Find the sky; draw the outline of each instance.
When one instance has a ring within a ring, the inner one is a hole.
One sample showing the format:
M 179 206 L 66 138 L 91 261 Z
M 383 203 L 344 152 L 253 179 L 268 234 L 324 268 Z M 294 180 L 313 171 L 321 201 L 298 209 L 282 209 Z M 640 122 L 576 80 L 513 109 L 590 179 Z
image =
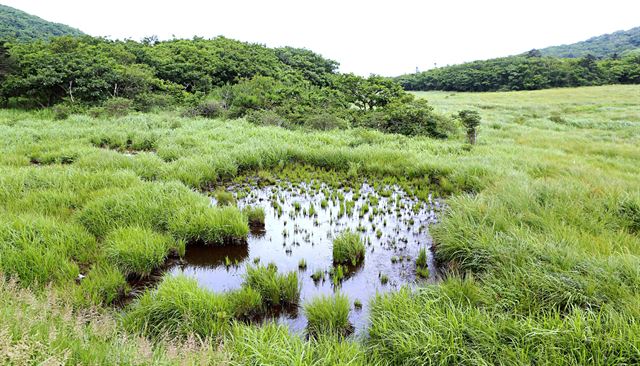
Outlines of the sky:
M 191 0 L 170 1 L 152 0 L 0 0 L 2 4 L 17 8 L 47 20 L 67 24 L 91 35 L 121 39 L 128 38 L 137 40 L 156 34 L 160 39 L 201 37 L 210 38 L 220 35 L 244 41 L 259 43 L 272 47 L 287 46 L 308 48 L 340 63 L 340 71 L 363 75 L 376 74 L 391 76 L 447 65 L 520 53 L 531 49 L 576 42 L 598 35 L 640 26 L 640 0 L 608 0 L 604 1 L 544 0 L 442 0 L 436 1 L 392 0 L 382 1 L 341 0 L 252 0 L 199 1 Z

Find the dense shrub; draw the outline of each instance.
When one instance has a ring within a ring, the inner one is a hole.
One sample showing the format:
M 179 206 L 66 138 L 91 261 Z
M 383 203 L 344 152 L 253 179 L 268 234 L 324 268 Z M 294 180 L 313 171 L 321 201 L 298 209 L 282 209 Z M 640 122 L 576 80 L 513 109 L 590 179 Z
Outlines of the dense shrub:
M 321 130 L 346 129 L 349 127 L 349 122 L 335 115 L 327 113 L 322 114 L 312 115 L 308 117 L 305 121 L 305 127 L 312 129 Z
M 105 101 L 102 106 L 105 114 L 109 117 L 119 117 L 124 116 L 130 113 L 133 109 L 133 101 L 129 99 L 118 97 L 113 97 L 115 98 L 110 98 Z
M 70 115 L 83 113 L 87 108 L 77 103 L 67 101 L 66 102 L 60 103 L 54 106 L 53 109 L 54 118 L 57 120 L 62 120 L 67 119 Z
M 256 125 L 270 126 L 285 127 L 290 127 L 291 125 L 286 119 L 282 117 L 277 113 L 271 110 L 260 110 L 256 111 L 251 111 L 247 113 L 246 117 L 247 121 Z
M 455 127 L 454 122 L 450 119 L 434 112 L 432 107 L 424 100 L 420 99 L 416 99 L 406 103 L 396 103 L 389 106 L 388 111 L 388 119 L 384 128 L 386 132 L 397 133 L 410 136 L 419 135 L 442 138 L 446 137 L 455 131 Z
M 186 110 L 183 115 L 190 117 L 194 117 L 198 116 L 208 118 L 215 118 L 224 117 L 226 110 L 226 105 L 222 102 L 218 100 L 212 99 L 206 99 L 194 107 Z
M 531 90 L 548 88 L 597 85 L 619 83 L 640 83 L 640 56 L 631 54 L 622 58 L 616 58 L 601 60 L 589 55 L 577 59 L 567 58 L 543 57 L 527 55 L 514 56 L 466 63 L 432 69 L 424 72 L 399 76 L 396 80 L 407 90 L 486 91 Z

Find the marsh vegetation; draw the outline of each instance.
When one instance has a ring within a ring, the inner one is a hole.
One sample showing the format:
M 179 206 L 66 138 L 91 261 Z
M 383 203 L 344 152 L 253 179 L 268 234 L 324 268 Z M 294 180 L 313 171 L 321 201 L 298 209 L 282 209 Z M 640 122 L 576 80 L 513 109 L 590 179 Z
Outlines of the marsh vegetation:
M 633 364 L 638 362 L 640 281 L 640 189 L 640 113 L 637 86 L 608 86 L 513 93 L 421 93 L 440 115 L 452 115 L 463 109 L 479 110 L 482 117 L 475 146 L 469 145 L 461 127 L 446 140 L 354 128 L 337 131 L 300 130 L 256 125 L 244 120 L 182 117 L 179 112 L 136 113 L 114 118 L 74 115 L 55 121 L 53 111 L 0 110 L 0 266 L 4 277 L 0 283 L 2 362 L 18 364 L 58 361 L 70 364 L 158 363 L 319 364 Z M 334 264 L 332 240 L 346 228 L 359 235 L 366 250 L 362 264 Z M 136 286 L 131 280 L 147 277 L 165 259 L 184 261 L 166 272 L 159 283 L 138 292 L 123 308 L 115 305 Z M 258 325 L 247 320 L 275 306 L 297 305 L 299 315 Z M 219 190 L 233 195 L 228 205 L 211 203 Z M 345 316 L 360 331 L 344 338 Z M 426 257 L 428 280 L 419 279 Z M 350 284 L 365 288 L 367 294 L 356 294 Z M 250 221 L 259 227 L 264 216 L 264 230 L 251 230 Z M 427 241 L 433 238 L 433 267 Z M 440 281 L 432 284 L 436 268 Z

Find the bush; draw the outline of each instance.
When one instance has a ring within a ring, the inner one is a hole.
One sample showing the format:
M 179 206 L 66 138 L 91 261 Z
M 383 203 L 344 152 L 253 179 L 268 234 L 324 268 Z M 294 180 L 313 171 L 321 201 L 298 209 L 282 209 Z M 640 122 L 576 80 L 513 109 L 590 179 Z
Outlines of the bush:
M 349 128 L 349 122 L 335 115 L 327 113 L 322 114 L 312 115 L 306 119 L 304 123 L 305 127 L 312 129 L 319 130 L 346 129 Z
M 262 265 L 252 266 L 248 266 L 245 274 L 243 286 L 247 286 L 256 290 L 260 293 L 265 304 L 270 305 L 294 305 L 298 304 L 300 295 L 300 287 L 296 272 L 292 271 L 286 274 L 279 274 L 277 268 L 273 263 L 266 266 Z
M 426 100 L 418 99 L 403 103 L 394 103 L 388 106 L 387 110 L 388 118 L 384 131 L 392 133 L 396 133 L 411 136 L 419 135 L 440 138 L 446 138 L 455 131 L 455 125 L 452 120 L 444 116 L 435 113 Z
M 347 296 L 337 293 L 333 296 L 329 296 L 323 295 L 315 298 L 308 302 L 304 306 L 304 313 L 308 320 L 307 327 L 307 331 L 309 335 L 314 337 L 327 334 L 345 336 L 353 330 L 348 318 L 350 310 L 350 302 Z
M 226 112 L 226 104 L 218 100 L 212 99 L 208 99 L 203 101 L 194 107 L 185 111 L 184 115 L 190 117 L 194 117 L 198 116 L 208 118 L 219 118 L 224 116 Z
M 341 263 L 339 264 L 350 263 L 355 265 L 364 260 L 365 250 L 364 244 L 359 234 L 348 230 L 346 230 L 339 234 L 333 241 L 333 259 L 334 263 Z
M 128 227 L 126 228 L 116 229 L 105 238 L 105 254 L 110 263 L 114 264 L 126 275 L 135 274 L 144 277 L 148 276 L 153 270 L 164 263 L 171 247 L 174 246 L 172 238 L 165 235 L 159 234 L 149 229 L 138 227 Z
M 267 126 L 274 126 L 288 128 L 292 126 L 286 119 L 282 117 L 277 113 L 271 110 L 258 110 L 248 112 L 246 116 L 247 121 L 251 123 L 256 125 Z
M 54 119 L 58 120 L 62 120 L 67 119 L 70 115 L 83 113 L 86 110 L 85 107 L 77 103 L 73 103 L 69 101 L 65 101 L 56 105 L 52 108 L 54 116 Z
M 104 113 L 109 117 L 120 117 L 125 116 L 130 113 L 133 109 L 133 101 L 129 99 L 117 97 L 106 99 L 102 106 Z

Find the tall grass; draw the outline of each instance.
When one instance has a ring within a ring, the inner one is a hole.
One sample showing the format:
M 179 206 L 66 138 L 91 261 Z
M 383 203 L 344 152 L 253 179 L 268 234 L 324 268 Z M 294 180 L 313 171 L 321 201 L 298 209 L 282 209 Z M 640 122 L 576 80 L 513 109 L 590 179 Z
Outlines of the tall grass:
M 339 263 L 343 264 L 348 263 L 355 265 L 364 260 L 365 250 L 364 244 L 359 234 L 349 230 L 347 230 L 340 233 L 333 241 L 333 245 L 332 249 L 333 253 L 333 259 L 334 263 Z
M 260 265 L 253 266 L 248 266 L 245 274 L 243 286 L 247 286 L 256 290 L 260 293 L 264 302 L 269 306 L 280 305 L 294 305 L 298 304 L 301 290 L 296 271 L 292 271 L 285 274 L 278 273 L 277 267 L 272 264 L 266 265 Z
M 156 290 L 144 293 L 135 303 L 130 306 L 123 318 L 124 328 L 150 336 L 157 337 L 169 334 L 178 335 L 184 337 L 192 333 L 205 337 L 219 337 L 228 329 L 233 313 L 228 295 L 215 293 L 201 288 L 195 280 L 182 276 L 173 276 L 164 279 L 158 286 Z
M 308 334 L 315 337 L 329 334 L 346 336 L 352 328 L 348 318 L 350 310 L 350 302 L 348 296 L 338 293 L 332 296 L 322 295 L 314 298 L 304 304 L 304 312 L 307 318 L 307 330 Z
M 242 240 L 248 233 L 247 219 L 234 207 L 212 208 L 206 196 L 190 189 L 220 186 L 221 181 L 258 170 L 271 173 L 274 179 L 302 180 L 314 176 L 334 186 L 361 179 L 409 186 L 421 196 L 447 196 L 446 207 L 430 230 L 435 242 L 435 258 L 446 281 L 424 289 L 387 294 L 371 303 L 370 326 L 365 344 L 332 339 L 304 342 L 280 327 L 254 328 L 228 325 L 234 314 L 227 295 L 213 299 L 194 285 L 181 285 L 161 296 L 154 290 L 142 296 L 144 306 L 131 306 L 139 322 L 128 320 L 127 327 L 115 326 L 119 338 L 129 329 L 177 335 L 210 335 L 232 329 L 222 342 L 233 362 L 260 364 L 348 363 L 429 364 L 637 364 L 640 281 L 640 238 L 637 231 L 640 171 L 640 112 L 637 107 L 638 86 L 610 86 L 511 93 L 424 93 L 439 112 L 450 113 L 471 107 L 480 111 L 484 122 L 479 129 L 478 144 L 469 149 L 461 136 L 446 141 L 390 135 L 362 129 L 333 132 L 306 132 L 254 126 L 245 122 L 179 118 L 170 114 L 139 114 L 117 119 L 97 119 L 77 115 L 63 121 L 52 121 L 46 113 L 0 110 L 0 269 L 35 291 L 48 282 L 81 309 L 110 302 L 127 288 L 120 270 L 105 260 L 103 241 L 111 231 L 138 225 L 186 242 L 203 242 L 217 245 Z M 34 299 L 14 306 L 17 288 L 2 293 L 4 326 L 12 329 L 8 349 L 43 351 L 28 355 L 33 362 L 69 354 L 69 363 L 133 363 L 130 354 L 142 353 L 138 339 L 129 345 L 114 337 L 94 338 L 93 328 L 53 327 L 65 336 L 56 342 L 44 337 L 48 325 L 61 324 L 44 311 L 46 296 L 25 295 Z M 270 285 L 253 289 L 272 302 L 294 296 L 298 285 L 291 281 L 289 296 Z M 162 364 L 169 352 L 153 348 L 153 359 Z M 130 155 L 122 154 L 133 148 L 147 151 L 150 146 L 156 150 Z M 247 293 L 242 303 L 252 304 L 258 296 Z M 224 307 L 224 323 L 211 316 Z M 350 203 L 341 203 L 341 212 L 354 211 Z M 98 360 L 85 351 L 94 347 Z M 19 339 L 28 347 L 15 347 Z
M 125 275 L 134 274 L 144 277 L 149 275 L 153 270 L 164 263 L 171 247 L 175 245 L 172 238 L 166 235 L 159 234 L 149 229 L 138 227 L 126 227 L 115 230 L 108 234 L 105 240 L 105 253 L 108 261 L 116 265 Z

